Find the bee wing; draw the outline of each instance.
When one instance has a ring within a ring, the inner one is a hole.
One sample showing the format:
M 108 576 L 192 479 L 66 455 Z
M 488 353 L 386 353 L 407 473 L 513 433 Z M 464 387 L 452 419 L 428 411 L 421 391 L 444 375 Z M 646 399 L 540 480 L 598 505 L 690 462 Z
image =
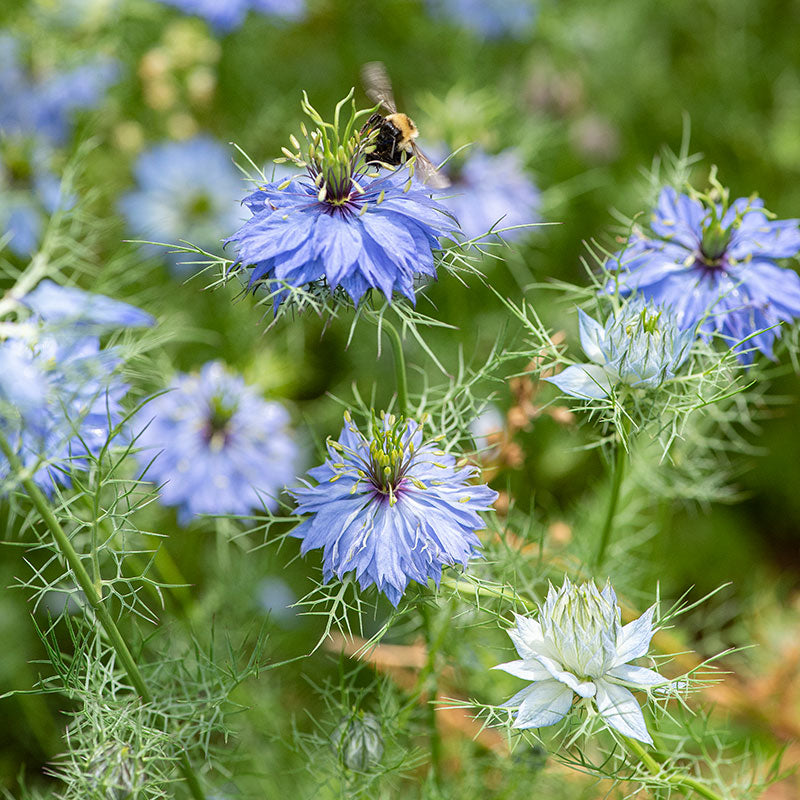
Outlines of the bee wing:
M 437 168 L 416 144 L 412 143 L 412 149 L 416 159 L 415 163 L 416 169 L 424 184 L 434 189 L 442 189 L 450 186 L 450 180 L 441 172 Z
M 381 104 L 388 113 L 395 113 L 397 110 L 393 95 L 390 79 L 382 62 L 374 61 L 363 64 L 361 71 L 361 78 L 367 95 L 373 102 Z

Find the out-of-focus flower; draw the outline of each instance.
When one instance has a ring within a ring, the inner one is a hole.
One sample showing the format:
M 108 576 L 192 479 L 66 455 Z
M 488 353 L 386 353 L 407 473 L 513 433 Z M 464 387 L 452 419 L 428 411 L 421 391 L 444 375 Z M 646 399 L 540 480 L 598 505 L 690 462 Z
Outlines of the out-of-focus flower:
M 488 510 L 498 494 L 487 486 L 469 483 L 479 473 L 474 466 L 458 466 L 454 457 L 441 451 L 435 442 L 425 442 L 422 425 L 414 420 L 385 415 L 380 422 L 374 420 L 368 439 L 360 432 L 348 414 L 338 441 L 328 440 L 328 460 L 308 473 L 317 483 L 290 491 L 298 503 L 295 513 L 312 515 L 293 530 L 292 535 L 302 539 L 301 552 L 323 547 L 323 568 L 325 581 L 353 572 L 363 589 L 374 584 L 396 607 L 410 580 L 425 584 L 430 577 L 438 584 L 443 566 L 465 565 L 481 546 L 475 532 L 484 526 L 478 511 Z
M 119 78 L 119 66 L 115 61 L 100 57 L 65 72 L 56 73 L 35 82 L 21 67 L 18 41 L 6 33 L 0 37 L 0 92 L 4 100 L 0 105 L 0 128 L 5 136 L 31 136 L 53 145 L 63 144 L 68 138 L 71 131 L 72 117 L 75 112 L 95 108 L 104 97 L 106 91 Z
M 280 577 L 270 576 L 260 581 L 257 590 L 257 600 L 259 607 L 269 614 L 271 619 L 284 626 L 290 625 L 296 618 L 297 614 L 296 609 L 291 607 L 297 600 L 297 596 L 288 583 Z
M 606 724 L 624 735 L 652 745 L 640 707 L 628 686 L 643 689 L 670 683 L 653 670 L 630 664 L 633 660 L 646 655 L 653 633 L 654 606 L 633 622 L 623 626 L 615 593 L 608 583 L 601 593 L 592 581 L 575 586 L 566 578 L 558 591 L 551 584 L 545 603 L 539 606 L 539 620 L 516 615 L 516 627 L 507 631 L 521 659 L 493 667 L 533 682 L 502 705 L 518 709 L 513 727 L 521 729 L 544 727 L 557 723 L 569 712 L 576 694 L 584 704 L 593 702 Z
M 524 38 L 529 34 L 537 13 L 537 3 L 532 0 L 427 0 L 432 13 L 448 17 L 454 22 L 479 34 L 493 38 L 508 36 L 516 38 Z
M 203 17 L 216 29 L 221 32 L 228 32 L 240 27 L 250 9 L 271 16 L 293 20 L 301 19 L 305 12 L 305 0 L 160 0 L 161 2 L 175 7 L 186 13 Z
M 371 713 L 358 712 L 343 720 L 338 725 L 331 736 L 331 743 L 344 765 L 349 769 L 359 772 L 365 772 L 380 763 L 384 750 L 381 724 L 379 719 Z
M 88 455 L 97 455 L 108 439 L 111 432 L 123 419 L 121 401 L 128 388 L 120 379 L 117 371 L 123 360 L 114 348 L 101 349 L 98 338 L 91 336 L 57 336 L 47 330 L 46 326 L 20 326 L 20 336 L 8 336 L 0 344 L 0 417 L 0 428 L 25 467 L 34 471 L 34 480 L 46 492 L 52 491 L 53 483 L 70 484 L 70 471 L 82 466 Z M 9 465 L 5 458 L 0 458 L 0 481 L 7 476 Z
M 0 132 L 0 236 L 8 236 L 8 248 L 16 255 L 22 258 L 31 256 L 39 246 L 48 217 L 57 211 L 69 208 L 74 202 L 74 197 L 63 195 L 60 180 L 50 166 L 53 160 L 53 153 L 50 147 L 30 138 L 26 139 L 6 137 Z
M 667 187 L 662 190 L 650 223 L 650 231 L 635 230 L 624 249 L 608 261 L 608 268 L 615 274 L 606 287 L 609 292 L 636 292 L 661 304 L 672 306 L 682 327 L 689 328 L 699 324 L 699 331 L 706 338 L 715 332 L 736 348 L 742 361 L 751 362 L 754 348 L 773 358 L 772 344 L 779 335 L 778 324 L 800 318 L 800 277 L 795 271 L 778 267 L 777 260 L 796 256 L 800 251 L 800 227 L 798 220 L 770 220 L 763 208 L 763 201 L 754 197 L 737 199 L 730 205 L 693 198 Z
M 155 320 L 150 314 L 130 304 L 101 295 L 84 291 L 76 287 L 64 287 L 46 278 L 40 282 L 35 289 L 26 295 L 22 301 L 36 316 L 53 325 L 57 324 L 74 330 L 86 332 L 86 328 L 129 327 L 146 327 L 155 324 Z
M 445 165 L 444 170 L 452 182 L 441 202 L 458 220 L 464 235 L 469 239 L 482 238 L 492 227 L 500 229 L 539 222 L 540 192 L 527 175 L 518 153 L 511 148 L 496 155 L 489 155 L 480 148 L 473 148 L 468 153 L 462 166 Z M 530 228 L 517 228 L 502 232 L 503 239 L 511 240 L 524 236 Z
M 226 148 L 207 136 L 199 136 L 184 142 L 169 142 L 157 145 L 139 156 L 134 169 L 138 187 L 121 198 L 120 207 L 134 235 L 166 243 L 176 243 L 180 240 L 189 241 L 208 251 L 219 252 L 224 234 L 240 224 L 243 216 L 238 206 L 242 186 L 241 179 Z M 196 256 L 170 252 L 166 257 L 178 272 L 191 272 L 192 266 L 188 262 Z
M 624 385 L 634 388 L 656 388 L 672 377 L 687 358 L 696 335 L 695 329 L 681 330 L 674 312 L 670 309 L 648 304 L 639 296 L 625 303 L 619 311 L 610 313 L 603 326 L 579 309 L 581 346 L 591 363 L 574 365 L 553 376 L 544 378 L 570 396 L 600 399 L 610 396 L 616 387 Z
M 485 455 L 494 454 L 502 440 L 505 430 L 505 420 L 503 415 L 495 405 L 489 404 L 482 411 L 469 425 L 469 430 L 474 440 L 478 452 Z
M 188 524 L 194 516 L 201 514 L 246 514 L 257 508 L 275 509 L 283 486 L 294 478 L 298 449 L 288 430 L 289 414 L 280 403 L 266 401 L 240 377 L 229 373 L 220 361 L 207 362 L 198 374 L 178 374 L 172 382 L 169 391 L 148 403 L 140 413 L 141 432 L 136 440 L 140 465 L 147 470 L 146 477 L 159 485 L 162 503 L 177 507 L 180 524 Z

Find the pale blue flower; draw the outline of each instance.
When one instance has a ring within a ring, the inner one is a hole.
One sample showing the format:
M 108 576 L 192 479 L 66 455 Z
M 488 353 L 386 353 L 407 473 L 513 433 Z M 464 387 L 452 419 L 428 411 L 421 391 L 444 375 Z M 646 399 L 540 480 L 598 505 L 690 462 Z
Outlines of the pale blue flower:
M 506 36 L 517 38 L 523 38 L 529 34 L 537 14 L 538 4 L 535 0 L 428 0 L 428 5 L 435 14 L 449 17 L 454 23 L 470 29 L 477 34 L 491 38 Z
M 302 540 L 301 553 L 322 547 L 324 580 L 354 572 L 362 589 L 374 584 L 396 606 L 410 581 L 426 584 L 431 577 L 438 585 L 443 566 L 460 564 L 463 568 L 482 545 L 474 532 L 484 526 L 479 511 L 488 510 L 498 494 L 487 486 L 470 482 L 479 474 L 475 467 L 458 465 L 455 457 L 440 450 L 436 442 L 424 440 L 422 427 L 417 421 L 385 415 L 381 422 L 374 422 L 368 438 L 362 434 L 347 414 L 338 442 L 328 441 L 328 460 L 308 473 L 318 483 L 291 490 L 298 503 L 295 513 L 311 515 L 291 533 Z
M 516 710 L 514 727 L 521 729 L 545 727 L 557 723 L 569 713 L 575 694 L 586 704 L 592 702 L 607 725 L 624 735 L 652 745 L 640 706 L 628 687 L 647 690 L 670 682 L 651 669 L 631 664 L 634 660 L 646 655 L 654 632 L 653 623 L 654 605 L 637 619 L 623 626 L 615 593 L 608 583 L 601 593 L 592 581 L 575 586 L 566 577 L 560 590 L 550 585 L 545 603 L 540 605 L 538 620 L 516 614 L 516 627 L 507 631 L 521 659 L 493 667 L 533 682 L 502 705 Z
M 578 309 L 581 346 L 591 363 L 573 365 L 554 376 L 545 379 L 557 386 L 566 394 L 577 397 L 600 399 L 608 397 L 622 384 L 633 388 L 654 389 L 673 377 L 688 356 L 696 334 L 695 329 L 681 330 L 671 309 L 648 304 L 641 298 L 634 298 L 617 311 L 610 314 L 602 325 Z
M 155 324 L 155 319 L 148 313 L 127 303 L 98 294 L 84 291 L 76 287 L 67 287 L 57 284 L 49 279 L 44 279 L 22 299 L 23 304 L 29 308 L 35 315 L 53 326 L 57 325 L 63 329 L 86 333 L 86 328 L 99 329 L 111 327 L 148 327 Z
M 228 149 L 208 136 L 202 135 L 184 142 L 168 142 L 156 145 L 139 156 L 134 168 L 138 188 L 122 197 L 119 204 L 133 234 L 144 239 L 168 244 L 189 241 L 206 250 L 220 253 L 222 238 L 242 222 L 243 216 L 238 203 L 241 196 L 242 180 L 232 161 Z M 190 262 L 198 257 L 192 254 L 169 253 L 163 248 L 150 247 L 151 252 L 164 254 L 177 273 L 183 274 L 195 268 Z
M 242 26 L 249 9 L 271 16 L 291 20 L 301 19 L 305 12 L 305 0 L 161 0 L 161 2 L 175 7 L 186 13 L 204 17 L 218 32 L 225 33 Z
M 264 400 L 255 388 L 247 385 L 242 378 L 229 372 L 221 362 L 207 362 L 198 374 L 178 374 L 171 383 L 170 390 L 151 401 L 140 412 L 140 433 L 137 439 L 137 457 L 148 479 L 160 485 L 161 500 L 165 505 L 177 507 L 180 524 L 188 524 L 196 514 L 245 514 L 263 507 L 275 510 L 282 487 L 295 477 L 298 449 L 289 431 L 289 414 L 281 404 Z
M 541 221 L 540 209 L 540 192 L 528 175 L 518 152 L 510 148 L 492 156 L 478 147 L 469 150 L 462 166 L 452 161 L 444 166 L 443 171 L 450 179 L 452 185 L 444 192 L 440 202 L 458 219 L 462 232 L 468 240 L 483 237 L 491 228 L 513 228 L 500 234 L 504 240 L 513 240 L 528 234 L 532 228 L 514 226 L 528 226 Z

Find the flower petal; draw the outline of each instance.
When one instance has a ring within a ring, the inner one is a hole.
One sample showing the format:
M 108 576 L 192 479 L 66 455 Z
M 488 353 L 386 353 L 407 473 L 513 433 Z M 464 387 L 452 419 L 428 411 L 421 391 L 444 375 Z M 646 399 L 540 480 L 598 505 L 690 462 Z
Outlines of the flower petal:
M 541 664 L 536 661 L 516 660 L 494 666 L 492 669 L 498 669 L 525 680 L 536 681 L 551 680 L 551 675 Z
M 615 667 L 626 663 L 647 653 L 653 634 L 652 620 L 655 609 L 655 605 L 644 612 L 642 616 L 623 627 L 617 641 L 617 655 L 611 666 Z
M 613 677 L 631 684 L 635 684 L 644 687 L 662 685 L 670 682 L 668 679 L 662 676 L 657 672 L 647 668 L 627 664 L 615 667 L 608 671 L 607 675 Z
M 652 739 L 648 733 L 640 706 L 630 691 L 624 687 L 600 679 L 596 681 L 597 693 L 595 699 L 599 712 L 607 724 L 622 734 L 648 744 L 652 744 Z
M 596 689 L 593 681 L 581 681 L 571 672 L 562 669 L 560 664 L 545 656 L 539 655 L 534 658 L 542 665 L 552 678 L 566 685 L 575 692 L 582 697 L 591 697 L 595 695 Z
M 543 378 L 558 387 L 561 391 L 570 396 L 597 399 L 602 399 L 609 396 L 611 388 L 611 382 L 607 373 L 602 367 L 594 364 L 582 364 L 570 366 L 555 376 Z
M 536 683 L 529 687 L 519 705 L 519 710 L 513 728 L 524 729 L 549 726 L 558 722 L 564 717 L 569 710 L 572 702 L 572 690 L 557 681 L 544 681 Z M 521 698 L 522 692 L 514 697 Z

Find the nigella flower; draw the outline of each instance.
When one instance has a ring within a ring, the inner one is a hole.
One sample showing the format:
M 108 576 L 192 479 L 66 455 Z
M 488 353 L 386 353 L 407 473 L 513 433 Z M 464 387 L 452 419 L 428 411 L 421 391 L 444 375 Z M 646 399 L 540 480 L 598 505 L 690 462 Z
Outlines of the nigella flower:
M 19 43 L 13 36 L 0 34 L 0 95 L 4 99 L 0 105 L 0 128 L 5 136 L 24 137 L 30 136 L 52 145 L 64 144 L 71 133 L 74 112 L 95 108 L 103 98 L 107 90 L 119 78 L 119 66 L 114 60 L 100 57 L 67 71 L 53 74 L 38 80 L 32 79 L 22 67 L 19 55 Z
M 575 586 L 566 578 L 558 591 L 551 584 L 544 604 L 539 606 L 539 620 L 516 615 L 516 627 L 507 631 L 521 659 L 493 667 L 533 682 L 502 705 L 517 709 L 514 726 L 520 729 L 544 727 L 557 723 L 570 711 L 575 694 L 580 698 L 579 704 L 593 704 L 607 725 L 625 735 L 652 745 L 639 704 L 628 687 L 643 689 L 670 683 L 655 671 L 629 662 L 646 655 L 653 632 L 654 605 L 637 619 L 622 627 L 615 593 L 608 583 L 601 593 L 592 581 Z
M 26 468 L 31 469 L 36 483 L 46 492 L 52 492 L 54 482 L 69 485 L 71 471 L 84 466 L 88 455 L 96 456 L 106 444 L 112 431 L 124 419 L 121 401 L 129 388 L 119 379 L 118 370 L 122 360 L 114 348 L 101 348 L 96 336 L 59 336 L 42 326 L 20 324 L 20 335 L 12 335 L 0 342 L 0 429 Z M 0 457 L 0 481 L 8 476 L 8 462 Z
M 87 328 L 128 327 L 146 327 L 155 324 L 155 319 L 148 313 L 132 305 L 99 294 L 87 292 L 75 287 L 63 287 L 49 279 L 43 279 L 34 290 L 25 295 L 21 302 L 31 310 L 35 315 L 53 326 L 57 325 L 64 330 L 83 331 Z
M 284 286 L 299 287 L 322 282 L 331 293 L 341 288 L 356 305 L 370 288 L 379 289 L 390 302 L 396 290 L 415 302 L 414 280 L 417 275 L 436 276 L 433 250 L 439 247 L 438 237 L 452 235 L 455 225 L 442 206 L 433 200 L 428 189 L 416 181 L 405 167 L 378 173 L 374 165 L 365 163 L 373 142 L 370 136 L 356 132 L 340 141 L 338 129 L 334 134 L 313 130 L 307 137 L 307 152 L 303 155 L 296 139 L 296 155 L 284 150 L 293 161 L 307 170 L 303 177 L 271 182 L 243 199 L 253 216 L 227 241 L 236 244 L 238 267 L 250 267 L 249 287 L 254 289 L 263 281 L 274 293 L 275 309 L 290 294 Z M 355 121 L 354 113 L 345 129 L 352 131 Z
M 139 156 L 134 169 L 138 187 L 121 198 L 120 207 L 132 232 L 137 236 L 166 243 L 190 240 L 203 249 L 217 251 L 226 232 L 241 223 L 242 215 L 236 204 L 241 194 L 241 180 L 226 148 L 207 136 L 198 136 L 187 141 L 164 143 L 153 147 Z M 195 256 L 170 252 L 166 257 L 177 272 L 185 273 L 193 268 L 188 262 Z
M 468 239 L 476 239 L 483 236 L 491 228 L 511 228 L 515 226 L 528 225 L 539 221 L 540 192 L 527 175 L 519 154 L 511 148 L 496 155 L 489 155 L 479 147 L 469 150 L 462 167 L 451 161 L 443 168 L 452 183 L 441 202 L 448 208 L 458 220 L 462 231 Z M 503 239 L 510 240 L 526 235 L 527 228 L 517 228 L 502 232 Z
M 281 404 L 264 400 L 256 389 L 245 384 L 243 379 L 228 372 L 221 362 L 207 362 L 198 374 L 177 374 L 167 392 L 151 401 L 140 411 L 141 432 L 137 439 L 137 457 L 148 479 L 160 485 L 161 500 L 167 506 L 177 506 L 180 524 L 188 524 L 196 514 L 246 514 L 256 508 L 277 508 L 277 498 L 283 486 L 294 478 L 298 449 L 288 430 L 289 414 Z
M 434 442 L 424 440 L 422 426 L 417 421 L 385 415 L 381 422 L 374 421 L 369 437 L 363 436 L 347 413 L 338 442 L 328 441 L 328 460 L 308 473 L 318 483 L 291 490 L 298 503 L 295 513 L 312 515 L 293 530 L 293 535 L 302 539 L 301 553 L 323 547 L 323 568 L 325 581 L 353 572 L 363 589 L 373 584 L 396 606 L 411 579 L 425 585 L 430 577 L 439 582 L 443 565 L 465 565 L 481 545 L 474 531 L 484 526 L 478 512 L 489 509 L 498 494 L 487 486 L 469 483 L 478 474 L 475 467 L 457 465 L 454 457 L 441 451 Z
M 506 35 L 517 38 L 523 38 L 528 34 L 537 14 L 537 3 L 533 0 L 428 0 L 428 5 L 434 13 L 449 17 L 454 23 L 468 28 L 478 34 L 492 38 L 498 38 Z
M 58 210 L 69 208 L 74 202 L 74 197 L 63 195 L 60 179 L 51 168 L 53 153 L 49 147 L 33 139 L 21 139 L 0 135 L 0 236 L 9 235 L 8 248 L 17 256 L 23 258 L 31 256 L 39 246 L 48 217 Z
M 678 327 L 677 317 L 671 309 L 648 304 L 640 297 L 628 301 L 619 311 L 611 313 L 602 325 L 578 309 L 581 346 L 591 363 L 570 366 L 554 376 L 545 379 L 557 386 L 568 395 L 598 399 L 607 398 L 620 385 L 644 389 L 656 388 L 672 377 L 687 358 L 696 335 L 694 329 L 682 330 Z
M 651 232 L 635 231 L 626 248 L 609 261 L 608 267 L 616 273 L 606 287 L 608 292 L 637 292 L 660 303 L 672 306 L 682 327 L 692 327 L 698 323 L 705 338 L 716 332 L 737 349 L 741 361 L 752 361 L 752 347 L 773 358 L 772 346 L 779 333 L 777 325 L 800 317 L 800 278 L 795 271 L 778 267 L 777 260 L 796 256 L 800 251 L 800 227 L 797 220 L 771 220 L 763 210 L 763 202 L 756 198 L 739 198 L 729 205 L 698 200 L 667 187 L 662 190 L 650 223 Z
M 292 20 L 301 18 L 305 11 L 305 0 L 160 0 L 165 4 L 173 6 L 188 14 L 196 15 L 204 18 L 216 29 L 221 32 L 228 32 L 237 28 L 243 23 L 247 13 L 251 9 L 265 14 Z

